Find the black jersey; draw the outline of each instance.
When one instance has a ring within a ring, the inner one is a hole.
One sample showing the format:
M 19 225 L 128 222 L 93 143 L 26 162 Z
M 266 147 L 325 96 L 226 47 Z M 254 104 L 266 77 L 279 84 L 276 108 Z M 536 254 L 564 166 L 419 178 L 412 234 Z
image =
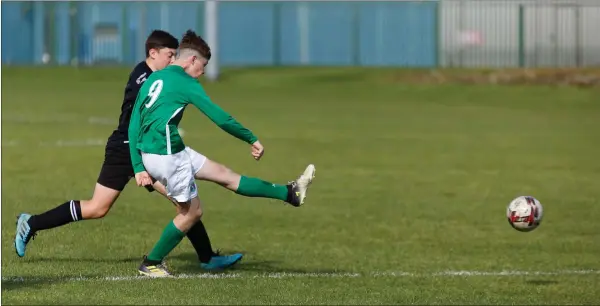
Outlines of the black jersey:
M 133 107 L 140 89 L 143 84 L 153 71 L 147 64 L 146 61 L 142 61 L 137 65 L 130 74 L 124 93 L 124 99 L 121 108 L 121 112 L 117 129 L 112 134 L 109 139 L 109 142 L 117 142 L 124 143 L 128 141 L 128 129 Z
M 131 72 L 125 89 L 123 102 L 121 108 L 121 113 L 118 126 L 108 139 L 105 151 L 105 157 L 97 182 L 101 185 L 118 191 L 122 191 L 134 175 L 133 168 L 131 162 L 128 140 L 128 129 L 133 107 L 139 91 L 141 87 L 148 77 L 153 72 L 145 61 L 141 61 Z M 152 186 L 145 186 L 148 191 L 153 191 Z

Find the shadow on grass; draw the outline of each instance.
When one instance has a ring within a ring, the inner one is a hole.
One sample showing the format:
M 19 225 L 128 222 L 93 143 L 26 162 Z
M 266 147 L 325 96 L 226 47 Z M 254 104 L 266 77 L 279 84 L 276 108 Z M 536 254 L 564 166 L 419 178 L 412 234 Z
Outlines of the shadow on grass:
M 80 271 L 73 271 L 75 275 L 63 275 L 57 276 L 47 275 L 49 271 L 42 271 L 46 275 L 40 276 L 27 276 L 23 277 L 17 276 L 2 276 L 2 292 L 7 292 L 16 290 L 37 288 L 50 285 L 70 282 L 75 281 L 79 278 L 86 279 L 100 279 L 107 276 L 99 274 L 89 275 L 75 274 Z M 21 260 L 25 263 L 39 265 L 58 263 L 83 263 L 92 266 L 100 264 L 108 264 L 131 263 L 133 269 L 137 268 L 137 264 L 141 263 L 142 257 L 116 258 L 95 258 L 51 257 L 32 256 Z M 125 271 L 130 273 L 132 271 Z
M 326 269 L 302 268 L 290 267 L 291 262 L 286 262 L 282 260 L 248 260 L 244 259 L 233 267 L 225 270 L 211 272 L 216 273 L 239 272 L 264 273 L 300 273 L 304 274 L 313 273 L 345 273 L 348 271 Z M 2 292 L 12 291 L 22 289 L 28 289 L 55 284 L 71 282 L 76 281 L 80 278 L 90 280 L 97 279 L 99 280 L 110 275 L 80 275 L 42 276 L 38 277 L 34 276 L 21 277 L 15 276 L 2 278 Z M 81 262 L 93 264 L 104 263 L 135 263 L 137 269 L 137 263 L 141 262 L 141 257 L 117 258 L 69 258 L 33 257 L 25 260 L 30 263 L 75 262 Z M 197 255 L 194 253 L 180 253 L 167 257 L 167 262 L 172 261 L 176 262 L 174 272 L 175 275 L 182 273 L 188 274 L 203 273 L 208 272 L 201 268 Z M 238 253 L 239 251 L 228 250 L 222 254 L 229 254 Z
M 245 256 L 241 261 L 234 266 L 226 270 L 219 272 L 225 272 L 229 271 L 236 272 L 271 273 L 345 273 L 350 271 L 326 269 L 305 268 L 289 267 L 293 263 L 282 260 L 263 259 L 265 260 L 250 260 L 246 259 L 247 253 L 231 250 L 221 252 L 224 254 L 243 253 Z M 200 264 L 196 254 L 194 253 L 182 253 L 168 257 L 170 258 L 185 262 L 182 265 L 178 265 L 177 272 L 184 273 L 202 273 L 207 271 L 200 268 Z
M 136 262 L 141 263 L 142 259 L 142 256 L 137 257 L 119 258 L 83 258 L 61 257 L 40 257 L 37 256 L 33 257 L 27 258 L 23 261 L 30 263 L 55 263 L 66 262 L 71 263 L 75 262 L 86 263 L 93 263 L 97 264 L 102 263 L 110 264 Z
M 75 276 L 44 276 L 36 277 L 32 276 L 22 277 L 2 277 L 2 292 L 5 293 L 11 291 L 19 290 L 32 289 L 44 287 L 55 284 L 65 283 L 76 280 L 76 278 L 93 279 L 98 279 L 102 277 L 101 275 L 79 275 Z
M 25 279 L 22 281 L 20 281 L 16 278 L 11 278 L 8 280 L 2 280 L 1 285 L 2 283 L 2 293 L 6 292 L 11 291 L 22 289 L 29 289 L 49 285 L 55 283 L 62 282 L 62 279 L 53 279 L 49 277 L 47 278 Z

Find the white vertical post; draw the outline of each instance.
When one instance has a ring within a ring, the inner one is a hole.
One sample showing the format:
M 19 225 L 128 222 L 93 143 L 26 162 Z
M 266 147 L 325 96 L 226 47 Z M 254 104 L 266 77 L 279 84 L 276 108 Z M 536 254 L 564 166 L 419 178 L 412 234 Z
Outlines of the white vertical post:
M 214 81 L 218 78 L 219 71 L 218 50 L 218 0 L 210 0 L 205 2 L 205 31 L 204 35 L 207 42 L 211 49 L 211 59 L 206 67 L 206 76 L 209 80 Z

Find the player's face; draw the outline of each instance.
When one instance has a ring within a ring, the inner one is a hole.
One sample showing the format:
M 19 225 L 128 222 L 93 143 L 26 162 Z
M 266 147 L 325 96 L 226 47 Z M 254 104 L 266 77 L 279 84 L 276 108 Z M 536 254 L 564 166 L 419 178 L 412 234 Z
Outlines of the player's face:
M 167 48 L 156 49 L 151 50 L 151 55 L 155 64 L 155 68 L 159 70 L 166 68 L 167 66 L 173 62 L 176 51 L 175 49 Z
M 195 58 L 190 66 L 189 71 L 191 76 L 195 78 L 197 78 L 204 74 L 204 71 L 206 66 L 208 62 L 206 59 L 202 58 Z

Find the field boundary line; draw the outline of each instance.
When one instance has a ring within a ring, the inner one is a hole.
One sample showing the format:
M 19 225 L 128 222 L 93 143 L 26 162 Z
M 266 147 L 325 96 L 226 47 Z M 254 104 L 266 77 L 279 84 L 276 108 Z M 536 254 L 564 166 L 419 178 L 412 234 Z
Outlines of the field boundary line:
M 188 274 L 177 274 L 168 279 L 275 279 L 298 278 L 362 278 L 371 277 L 392 278 L 425 277 L 500 277 L 523 276 L 546 276 L 569 275 L 585 275 L 600 274 L 600 270 L 561 270 L 557 271 L 449 271 L 445 271 L 424 273 L 393 271 L 386 271 L 365 273 L 343 272 L 308 272 L 304 273 L 288 272 L 273 272 L 256 274 L 235 272 L 231 273 L 210 273 Z M 47 280 L 54 281 L 74 282 L 81 281 L 124 281 L 147 280 L 152 279 L 147 277 L 130 275 L 128 276 L 85 276 L 49 277 L 45 278 L 35 277 L 20 277 L 16 276 L 2 277 L 2 282 L 11 283 L 17 283 L 38 282 Z
M 86 147 L 105 146 L 107 142 L 107 137 L 106 139 L 94 138 L 89 138 L 85 139 L 74 139 L 72 140 L 60 139 L 53 141 L 42 141 L 35 143 L 29 143 L 21 141 L 13 140 L 9 140 L 2 143 L 2 147 L 20 147 L 18 146 L 28 147 Z
M 80 124 L 85 123 L 93 125 L 117 125 L 118 121 L 113 118 L 105 117 L 92 116 L 90 117 L 86 116 L 82 116 L 74 114 L 69 114 L 53 115 L 37 117 L 29 117 L 25 115 L 17 114 L 4 114 L 2 121 L 9 123 L 36 124 Z

